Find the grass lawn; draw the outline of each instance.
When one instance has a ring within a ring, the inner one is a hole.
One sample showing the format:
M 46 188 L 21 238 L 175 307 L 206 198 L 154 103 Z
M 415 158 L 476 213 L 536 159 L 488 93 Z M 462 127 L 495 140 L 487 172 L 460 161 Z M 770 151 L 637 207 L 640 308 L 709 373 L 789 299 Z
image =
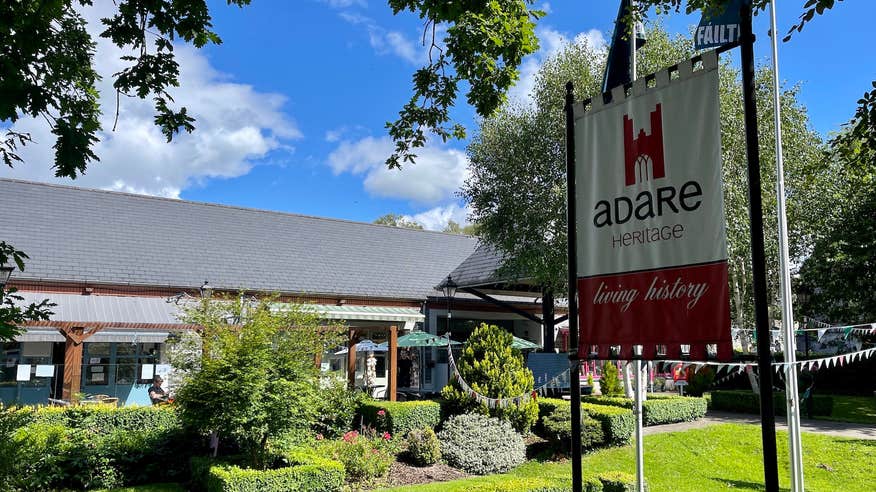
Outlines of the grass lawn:
M 759 426 L 727 424 L 682 432 L 651 435 L 645 438 L 645 462 L 646 478 L 652 492 L 696 492 L 726 490 L 762 490 L 763 477 Z M 852 440 L 813 434 L 803 434 L 804 464 L 806 490 L 812 492 L 871 492 L 876 482 L 876 441 Z M 505 475 L 471 478 L 449 482 L 391 489 L 395 491 L 413 490 L 427 492 L 469 491 L 510 478 L 568 478 L 571 472 L 569 463 L 549 463 L 529 462 Z M 602 450 L 583 456 L 583 468 L 590 471 L 622 471 L 635 474 L 635 460 L 633 446 Z M 780 432 L 777 438 L 781 484 L 784 491 L 788 488 L 787 433 Z
M 831 416 L 827 417 L 814 417 L 817 419 L 876 425 L 876 397 L 868 396 L 845 396 L 833 395 L 833 408 Z

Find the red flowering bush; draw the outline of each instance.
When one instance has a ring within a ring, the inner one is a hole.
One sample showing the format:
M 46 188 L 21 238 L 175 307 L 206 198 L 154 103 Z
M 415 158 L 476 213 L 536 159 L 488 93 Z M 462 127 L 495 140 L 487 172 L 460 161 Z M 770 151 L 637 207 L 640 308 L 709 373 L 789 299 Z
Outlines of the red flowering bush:
M 378 479 L 386 476 L 393 461 L 398 447 L 389 432 L 378 434 L 373 431 L 367 431 L 361 434 L 354 430 L 344 434 L 341 440 L 326 443 L 328 457 L 343 463 L 348 481 L 360 484 L 372 484 Z

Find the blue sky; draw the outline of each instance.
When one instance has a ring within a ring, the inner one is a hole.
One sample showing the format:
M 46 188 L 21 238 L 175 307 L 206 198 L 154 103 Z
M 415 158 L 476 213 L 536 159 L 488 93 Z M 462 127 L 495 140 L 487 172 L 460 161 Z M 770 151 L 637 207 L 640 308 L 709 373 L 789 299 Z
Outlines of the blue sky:
M 75 182 L 51 177 L 51 139 L 41 122 L 24 120 L 16 126 L 33 133 L 36 142 L 22 154 L 28 163 L 0 171 L 0 176 L 62 183 L 368 222 L 388 212 L 410 215 L 431 228 L 441 228 L 449 218 L 463 222 L 466 209 L 455 193 L 466 174 L 465 142 L 431 143 L 421 154 L 420 162 L 399 172 L 386 170 L 382 163 L 391 148 L 383 129 L 410 95 L 410 75 L 424 60 L 424 48 L 419 44 L 422 22 L 412 14 L 393 15 L 385 2 L 378 0 L 257 0 L 244 9 L 226 6 L 225 1 L 211 1 L 215 27 L 225 43 L 199 51 L 187 48 L 177 50 L 183 66 L 182 85 L 174 96 L 198 118 L 198 130 L 167 145 L 152 126 L 149 102 L 123 99 L 117 132 L 103 132 L 97 150 L 102 160 Z M 876 76 L 876 55 L 871 47 L 869 23 L 876 17 L 876 1 L 848 0 L 811 24 L 788 43 L 780 44 L 781 77 L 789 83 L 802 83 L 801 100 L 808 107 L 813 127 L 824 135 L 851 118 L 856 101 Z M 617 1 L 591 0 L 557 0 L 539 3 L 549 14 L 537 24 L 544 49 L 524 63 L 524 78 L 514 94 L 521 96 L 540 60 L 561 41 L 583 34 L 593 43 L 609 39 L 617 9 Z M 756 57 L 760 63 L 769 63 L 768 12 L 756 17 Z M 779 31 L 784 33 L 800 14 L 804 0 L 779 2 Z M 98 69 L 106 75 L 118 69 L 118 50 L 101 42 L 96 59 Z M 669 31 L 686 33 L 699 17 L 673 14 L 662 19 Z M 111 128 L 115 98 L 106 79 L 101 86 L 105 128 Z M 468 127 L 470 136 L 476 130 L 473 110 L 460 102 L 453 116 Z M 86 13 L 93 22 L 107 12 L 99 5 Z

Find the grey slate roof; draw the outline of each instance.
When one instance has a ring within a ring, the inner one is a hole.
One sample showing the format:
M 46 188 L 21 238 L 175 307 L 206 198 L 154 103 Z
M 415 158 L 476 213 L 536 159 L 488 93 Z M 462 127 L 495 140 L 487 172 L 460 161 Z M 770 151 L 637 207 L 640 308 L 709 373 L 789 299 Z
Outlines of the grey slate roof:
M 475 251 L 451 272 L 452 279 L 461 287 L 474 287 L 516 280 L 512 278 L 503 278 L 497 275 L 497 271 L 501 266 L 505 259 L 504 255 L 493 247 L 486 244 L 480 244 Z
M 477 240 L 472 237 L 283 213 L 11 180 L 0 178 L 0 238 L 29 254 L 26 272 L 15 272 L 15 278 L 197 288 L 206 280 L 216 288 L 407 299 L 424 299 L 444 277 L 477 249 Z

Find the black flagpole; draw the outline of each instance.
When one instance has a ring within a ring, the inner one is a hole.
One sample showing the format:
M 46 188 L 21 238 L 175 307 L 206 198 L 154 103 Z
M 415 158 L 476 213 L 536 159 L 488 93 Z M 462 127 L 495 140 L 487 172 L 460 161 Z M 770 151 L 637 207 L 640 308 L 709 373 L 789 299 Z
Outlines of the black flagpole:
M 570 80 L 566 85 L 565 107 L 566 115 L 566 161 L 567 183 L 567 237 L 568 269 L 568 308 L 570 376 L 571 421 L 572 492 L 582 492 L 581 445 L 581 404 L 580 371 L 578 355 L 578 334 L 577 277 L 576 223 L 575 192 L 576 194 L 574 123 L 574 86 Z
M 754 37 L 752 30 L 752 10 L 751 3 L 743 3 L 741 15 L 741 61 L 744 105 L 748 180 L 749 186 L 753 287 L 755 310 L 755 324 L 757 331 L 757 347 L 760 393 L 760 406 L 762 426 L 762 438 L 765 486 L 767 492 L 778 492 L 778 476 L 775 419 L 772 381 L 770 335 L 766 282 L 764 241 L 758 134 L 756 107 L 754 55 L 753 51 Z

